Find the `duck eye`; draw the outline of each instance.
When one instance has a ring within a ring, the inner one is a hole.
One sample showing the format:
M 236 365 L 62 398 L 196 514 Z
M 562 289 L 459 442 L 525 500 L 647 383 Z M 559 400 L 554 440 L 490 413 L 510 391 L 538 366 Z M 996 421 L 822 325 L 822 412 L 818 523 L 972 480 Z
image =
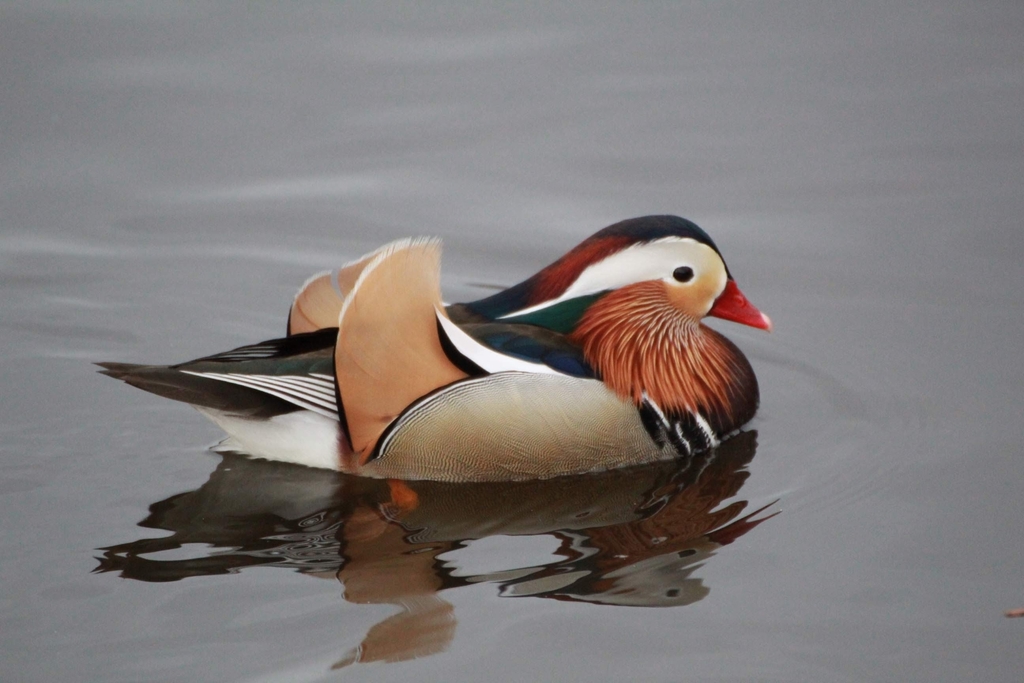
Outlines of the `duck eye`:
M 689 282 L 694 277 L 694 272 L 692 268 L 684 266 L 675 269 L 673 273 L 674 279 L 682 283 Z

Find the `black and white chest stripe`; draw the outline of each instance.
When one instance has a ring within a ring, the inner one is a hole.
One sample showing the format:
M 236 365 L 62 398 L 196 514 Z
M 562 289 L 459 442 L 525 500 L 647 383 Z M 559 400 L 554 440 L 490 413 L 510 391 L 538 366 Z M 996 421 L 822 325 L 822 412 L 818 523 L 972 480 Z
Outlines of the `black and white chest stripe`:
M 718 446 L 720 440 L 704 416 L 697 412 L 688 411 L 680 416 L 667 414 L 650 398 L 644 395 L 639 411 L 643 425 L 653 440 L 661 447 L 669 445 L 681 455 L 691 455 Z

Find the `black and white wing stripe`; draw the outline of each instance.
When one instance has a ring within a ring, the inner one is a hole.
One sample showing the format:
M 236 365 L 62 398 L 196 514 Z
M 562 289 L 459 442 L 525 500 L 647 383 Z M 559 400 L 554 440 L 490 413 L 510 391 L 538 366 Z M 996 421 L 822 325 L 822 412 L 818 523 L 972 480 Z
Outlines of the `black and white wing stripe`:
M 667 415 L 655 402 L 645 395 L 640 410 L 641 419 L 651 438 L 661 446 L 669 445 L 681 455 L 689 455 L 719 446 L 720 440 L 705 417 L 698 413 L 688 412 L 681 416 Z
M 215 361 L 230 362 L 272 358 L 280 355 L 280 348 L 278 344 L 270 343 L 266 342 L 242 347 L 203 358 L 202 361 Z
M 214 380 L 230 383 L 257 390 L 281 399 L 305 409 L 330 418 L 338 419 L 338 410 L 335 395 L 335 380 L 333 376 L 316 373 L 305 375 L 266 375 L 204 372 L 182 370 L 183 373 Z
M 258 360 L 287 358 L 332 348 L 337 335 L 337 328 L 324 328 L 312 332 L 297 334 L 290 337 L 266 340 L 190 361 L 184 365 L 190 365 L 206 362 L 240 362 Z

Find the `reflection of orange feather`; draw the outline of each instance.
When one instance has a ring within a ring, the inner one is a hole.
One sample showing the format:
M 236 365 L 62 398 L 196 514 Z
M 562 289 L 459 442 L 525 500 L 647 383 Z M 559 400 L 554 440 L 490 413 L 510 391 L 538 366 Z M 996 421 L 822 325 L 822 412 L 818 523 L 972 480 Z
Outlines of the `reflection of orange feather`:
M 748 365 L 735 347 L 718 334 L 672 306 L 663 283 L 648 281 L 615 290 L 593 304 L 583 316 L 570 338 L 582 347 L 588 361 L 597 368 L 604 382 L 622 398 L 639 404 L 645 394 L 664 410 L 672 412 L 697 411 L 712 416 L 713 422 L 738 423 L 750 417 L 739 414 L 746 411 L 744 396 L 752 396 L 756 405 L 756 381 Z

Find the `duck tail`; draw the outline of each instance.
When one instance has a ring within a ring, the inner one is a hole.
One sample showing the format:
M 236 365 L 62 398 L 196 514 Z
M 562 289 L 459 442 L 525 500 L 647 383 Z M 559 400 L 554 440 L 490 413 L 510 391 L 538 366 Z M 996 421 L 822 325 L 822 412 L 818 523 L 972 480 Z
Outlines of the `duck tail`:
M 150 365 L 109 362 L 95 363 L 102 368 L 101 373 L 158 396 L 190 404 L 200 408 L 207 408 L 247 417 L 268 416 L 296 410 L 295 406 L 256 390 L 181 371 L 170 366 Z

